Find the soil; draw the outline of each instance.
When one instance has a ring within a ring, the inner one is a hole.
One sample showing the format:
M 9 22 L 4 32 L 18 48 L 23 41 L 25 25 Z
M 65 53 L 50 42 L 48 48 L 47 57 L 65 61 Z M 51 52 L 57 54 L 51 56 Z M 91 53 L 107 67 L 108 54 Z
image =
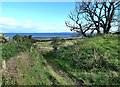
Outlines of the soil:
M 29 55 L 26 53 L 20 52 L 22 53 L 20 53 L 16 56 L 14 58 L 10 58 L 6 63 L 7 68 L 4 72 L 3 70 L 3 75 L 7 77 L 11 78 L 15 80 L 18 80 L 20 76 L 19 75 L 19 63 L 18 65 L 19 60 L 22 60 L 26 66 L 24 66 L 28 68 L 30 64 L 30 62 Z

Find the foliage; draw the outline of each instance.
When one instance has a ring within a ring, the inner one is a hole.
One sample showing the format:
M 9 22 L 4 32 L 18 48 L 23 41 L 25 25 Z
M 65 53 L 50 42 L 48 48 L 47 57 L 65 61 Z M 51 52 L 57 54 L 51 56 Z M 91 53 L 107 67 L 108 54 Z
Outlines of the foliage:
M 9 40 L 7 43 L 3 44 L 2 49 L 2 55 L 3 59 L 7 59 L 6 60 L 10 58 L 11 57 L 15 56 L 16 55 L 20 52 L 23 52 L 29 50 L 31 47 L 32 43 L 31 43 L 29 38 L 28 37 L 24 37 L 18 36 L 16 35 L 14 38 L 15 41 L 16 39 L 17 43 L 12 40 Z
M 64 75 L 64 73 L 61 75 L 60 75 L 57 73 L 56 72 L 49 64 L 45 59 L 42 54 L 43 53 L 41 53 L 37 50 L 35 49 L 37 48 L 32 48 L 32 50 L 27 52 L 28 56 L 29 54 L 29 60 L 28 58 L 29 62 L 28 60 L 29 64 L 28 65 L 25 63 L 26 62 L 21 59 L 23 58 L 18 58 L 18 56 L 14 58 L 14 60 L 17 64 L 17 68 L 19 68 L 16 70 L 20 70 L 18 72 L 18 78 L 16 77 L 17 78 L 12 78 L 12 76 L 7 76 L 5 77 L 4 75 L 3 80 L 3 85 L 33 85 L 37 86 L 46 85 L 63 85 L 72 83 L 72 81 L 67 78 L 63 77 Z M 63 81 L 62 77 L 63 78 L 65 79 Z M 14 74 L 13 76 L 15 77 Z
M 85 85 L 120 85 L 120 59 L 118 55 L 119 50 L 119 46 L 118 39 L 119 35 L 113 34 L 102 35 L 104 36 L 99 35 L 88 38 L 80 39 L 76 40 L 72 40 L 76 42 L 75 43 L 70 45 L 60 47 L 60 48 L 55 51 L 49 50 L 48 52 L 48 48 L 52 48 L 51 41 L 47 42 L 40 42 L 35 44 L 36 47 L 25 45 L 25 43 L 18 46 L 18 43 L 12 41 L 4 44 L 3 45 L 8 47 L 10 44 L 9 50 L 11 50 L 6 52 L 13 52 L 11 53 L 17 52 L 17 51 L 16 47 L 20 48 L 21 47 L 19 52 L 28 50 L 29 47 L 31 47 L 30 51 L 27 51 L 27 54 L 29 54 L 29 59 L 26 59 L 30 61 L 29 62 L 28 66 L 23 60 L 24 59 L 15 57 L 14 60 L 16 62 L 19 73 L 18 75 L 19 79 L 13 79 L 8 77 L 4 77 L 3 79 L 5 84 L 9 85 L 7 84 L 14 85 L 12 84 L 23 85 L 62 85 L 69 84 L 73 82 L 75 82 L 69 78 L 75 78 L 77 82 L 78 81 L 82 81 Z M 60 42 L 59 46 L 65 44 Z M 67 40 L 66 40 L 66 42 L 71 42 Z M 42 45 L 43 49 L 40 49 Z M 15 49 L 14 50 L 10 49 L 11 48 Z M 55 42 L 57 42 L 56 39 Z M 70 77 L 65 77 L 68 76 Z
M 67 47 L 65 47 L 62 49 L 60 49 L 56 52 L 50 52 L 44 56 L 50 61 L 63 70 L 79 79 L 82 79 L 84 82 L 84 84 L 91 84 L 102 85 L 115 84 L 119 84 L 120 80 L 118 80 L 120 71 L 120 64 L 119 60 L 120 60 L 118 56 L 118 37 L 119 35 L 108 34 L 108 35 L 99 36 L 95 36 L 91 38 L 87 38 L 81 41 L 80 39 L 75 45 Z
M 4 34 L 0 34 L 0 43 L 6 43 L 8 41 L 8 37 Z
M 32 36 L 31 35 L 27 36 L 25 36 L 15 35 L 14 37 L 13 35 L 13 40 L 17 42 L 24 42 L 31 43 L 32 41 Z
M 2 77 L 2 86 L 9 85 L 13 85 L 17 86 L 18 84 L 14 79 L 3 76 Z
M 62 40 L 58 37 L 54 37 L 52 40 L 52 43 L 51 43 L 53 46 L 53 48 L 55 51 L 58 50 L 59 45 L 60 45 Z

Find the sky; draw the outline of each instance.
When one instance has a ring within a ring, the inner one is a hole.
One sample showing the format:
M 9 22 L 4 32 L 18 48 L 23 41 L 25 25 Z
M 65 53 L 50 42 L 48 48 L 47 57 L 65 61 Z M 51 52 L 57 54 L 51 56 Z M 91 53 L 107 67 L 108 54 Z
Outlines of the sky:
M 70 32 L 70 30 L 69 28 L 65 26 L 65 21 L 69 21 L 68 14 L 71 13 L 69 12 L 74 10 L 75 2 L 2 2 L 1 4 L 0 2 L 1 7 L 0 12 L 2 12 L 2 14 L 0 14 L 0 33 L 34 33 L 51 32 Z

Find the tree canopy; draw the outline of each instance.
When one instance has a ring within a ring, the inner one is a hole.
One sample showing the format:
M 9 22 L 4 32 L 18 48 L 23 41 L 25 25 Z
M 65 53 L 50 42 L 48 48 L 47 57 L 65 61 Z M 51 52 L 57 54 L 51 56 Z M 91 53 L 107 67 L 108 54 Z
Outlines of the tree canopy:
M 117 17 L 118 17 L 118 10 L 120 10 L 120 3 L 119 1 L 113 2 L 109 0 L 106 2 L 99 2 L 95 0 L 93 1 L 95 2 L 83 2 L 85 1 L 80 2 L 76 2 L 75 6 L 75 10 L 68 15 L 68 16 L 72 22 L 68 21 L 65 21 L 66 26 L 70 28 L 71 31 L 74 31 L 79 33 L 86 37 L 87 35 L 88 37 L 88 32 L 90 36 L 91 35 L 95 32 L 98 34 L 102 33 L 106 34 L 110 32 L 111 27 L 113 27 L 112 24 L 115 25 L 117 21 L 118 23 L 119 21 Z

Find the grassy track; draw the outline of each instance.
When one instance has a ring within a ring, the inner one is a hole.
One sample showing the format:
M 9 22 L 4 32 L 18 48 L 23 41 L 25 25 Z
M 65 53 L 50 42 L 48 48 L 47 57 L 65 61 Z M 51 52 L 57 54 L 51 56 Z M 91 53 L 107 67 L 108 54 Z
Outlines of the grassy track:
M 36 85 L 76 85 L 84 84 L 87 85 L 120 85 L 120 59 L 118 53 L 120 52 L 119 47 L 118 39 L 119 35 L 113 34 L 115 35 L 109 34 L 107 35 L 99 36 L 95 36 L 91 38 L 80 39 L 72 40 L 67 40 L 61 43 L 58 50 L 54 51 L 52 47 L 51 41 L 45 42 L 38 42 L 34 43 L 32 47 L 26 51 L 25 52 L 21 52 L 15 56 L 7 60 L 7 67 L 8 67 L 5 72 L 3 78 L 4 84 L 10 84 L 29 85 L 27 84 Z M 16 48 L 13 49 L 17 50 Z

